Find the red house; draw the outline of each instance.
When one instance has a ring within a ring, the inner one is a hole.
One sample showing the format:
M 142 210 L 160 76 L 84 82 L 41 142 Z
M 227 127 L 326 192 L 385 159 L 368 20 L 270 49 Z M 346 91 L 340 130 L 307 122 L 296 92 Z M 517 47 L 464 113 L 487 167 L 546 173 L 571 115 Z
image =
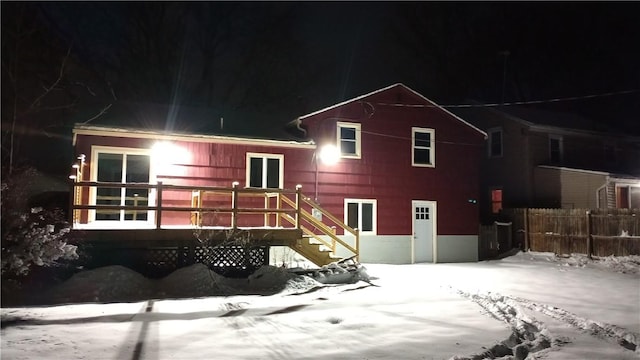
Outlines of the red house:
M 74 129 L 74 149 L 80 161 L 75 165 L 74 228 L 93 233 L 104 242 L 133 235 L 139 239 L 151 231 L 155 232 L 154 239 L 175 239 L 178 231 L 214 229 L 220 234 L 231 229 L 251 229 L 250 238 L 267 246 L 289 246 L 320 265 L 336 257 L 358 256 L 361 262 L 396 263 L 477 261 L 479 220 L 477 201 L 479 197 L 479 163 L 487 134 L 402 84 L 390 86 L 300 117 L 287 125 L 291 136 L 265 138 L 206 134 L 195 131 L 167 131 L 136 129 L 119 126 L 77 125 Z M 306 242 L 317 243 L 314 251 L 331 249 L 333 257 L 318 258 Z M 223 129 L 225 119 L 213 119 Z

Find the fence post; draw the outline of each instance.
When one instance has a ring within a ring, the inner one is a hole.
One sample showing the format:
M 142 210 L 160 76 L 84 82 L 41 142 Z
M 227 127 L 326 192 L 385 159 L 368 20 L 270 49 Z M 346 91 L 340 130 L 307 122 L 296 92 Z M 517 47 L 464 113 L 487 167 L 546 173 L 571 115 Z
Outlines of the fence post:
M 590 259 L 592 258 L 593 250 L 592 226 L 591 211 L 587 209 L 586 214 L 587 236 L 587 254 Z
M 237 228 L 237 224 L 238 204 L 238 187 L 239 183 L 235 180 L 232 185 L 233 185 L 232 202 L 232 228 L 235 229 Z
M 524 211 L 524 252 L 528 252 L 530 247 L 529 240 L 529 213 L 528 208 L 525 208 Z
M 162 216 L 162 194 L 163 190 L 162 185 L 163 185 L 162 181 L 158 181 L 157 183 L 157 187 L 156 191 L 157 191 L 156 212 L 156 229 L 160 229 L 161 228 Z

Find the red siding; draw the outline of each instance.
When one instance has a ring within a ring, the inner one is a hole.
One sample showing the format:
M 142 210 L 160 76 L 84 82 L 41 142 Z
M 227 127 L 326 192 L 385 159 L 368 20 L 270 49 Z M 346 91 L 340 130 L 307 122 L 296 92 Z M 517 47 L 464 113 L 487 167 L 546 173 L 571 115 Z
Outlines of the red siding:
M 318 200 L 323 208 L 343 219 L 344 198 L 377 199 L 377 233 L 381 235 L 410 235 L 412 230 L 411 200 L 428 200 L 437 201 L 438 234 L 478 234 L 478 207 L 467 200 L 479 198 L 479 163 L 484 139 L 482 134 L 416 95 L 401 87 L 396 87 L 315 115 L 303 120 L 311 136 L 319 146 L 325 143 L 336 143 L 336 121 L 360 122 L 362 129 L 362 159 L 343 159 L 332 167 L 319 164 L 317 174 L 313 149 L 243 144 L 192 142 L 173 142 L 187 149 L 192 155 L 191 162 L 173 168 L 175 172 L 158 174 L 158 180 L 166 184 L 217 186 L 231 186 L 233 181 L 239 181 L 242 188 L 246 185 L 246 152 L 284 154 L 284 187 L 291 190 L 300 183 L 306 196 L 315 197 L 316 174 L 318 183 Z M 436 168 L 411 167 L 411 130 L 413 126 L 435 129 L 436 151 Z M 78 135 L 76 151 L 87 155 L 87 163 L 91 166 L 91 145 L 138 148 L 151 148 L 155 141 L 151 139 L 140 139 Z M 189 202 L 189 193 L 166 193 L 164 198 L 173 202 Z M 184 223 L 188 218 L 188 214 L 174 214 L 172 220 Z M 416 105 L 411 107 L 389 105 L 397 103 Z M 85 180 L 90 180 L 86 171 Z
M 484 138 L 482 134 L 438 108 L 432 107 L 423 99 L 401 88 L 393 88 L 387 91 L 315 115 L 303 120 L 311 135 L 319 145 L 328 142 L 336 143 L 336 121 L 356 122 L 361 124 L 362 136 L 362 159 L 342 159 L 340 163 L 331 169 L 321 167 L 319 190 L 319 200 L 328 210 L 342 215 L 344 197 L 354 198 L 377 199 L 378 221 L 377 233 L 383 235 L 410 234 L 412 229 L 411 200 L 433 200 L 438 202 L 438 234 L 477 234 L 479 222 L 477 205 L 468 201 L 479 197 L 479 162 Z M 411 130 L 413 126 L 435 129 L 436 151 L 435 168 L 411 167 Z M 423 107 L 393 106 L 400 101 L 404 104 L 427 105 Z

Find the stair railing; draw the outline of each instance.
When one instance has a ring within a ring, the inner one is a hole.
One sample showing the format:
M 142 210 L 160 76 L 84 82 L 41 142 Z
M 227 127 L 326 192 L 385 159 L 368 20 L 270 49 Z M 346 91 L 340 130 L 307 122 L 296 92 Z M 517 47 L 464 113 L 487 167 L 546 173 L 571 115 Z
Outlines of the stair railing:
M 334 253 L 336 252 L 337 244 L 339 244 L 355 255 L 356 260 L 358 260 L 359 254 L 359 231 L 349 226 L 306 196 L 302 194 L 297 186 L 296 201 L 292 200 L 283 194 L 278 198 L 278 207 L 281 208 L 281 204 L 283 203 L 296 209 L 296 219 L 285 213 L 279 213 L 281 218 L 293 224 L 307 235 L 312 237 L 330 249 Z M 336 228 L 330 226 L 319 220 L 309 212 L 303 208 L 302 204 L 306 204 L 321 214 L 330 220 L 338 227 L 343 229 L 344 234 L 351 233 L 355 238 L 355 246 L 351 246 L 336 235 Z M 320 235 L 302 224 L 303 221 L 321 232 Z M 320 236 L 328 236 L 331 242 L 327 241 Z

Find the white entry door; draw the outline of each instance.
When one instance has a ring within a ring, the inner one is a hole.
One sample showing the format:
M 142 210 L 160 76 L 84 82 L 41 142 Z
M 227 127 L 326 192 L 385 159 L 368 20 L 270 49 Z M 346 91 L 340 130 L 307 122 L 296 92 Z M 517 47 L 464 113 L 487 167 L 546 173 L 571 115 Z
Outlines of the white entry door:
M 435 221 L 436 211 L 436 202 L 432 201 L 419 201 L 416 200 L 412 201 L 413 235 L 413 263 L 428 262 L 434 262 L 434 257 Z

